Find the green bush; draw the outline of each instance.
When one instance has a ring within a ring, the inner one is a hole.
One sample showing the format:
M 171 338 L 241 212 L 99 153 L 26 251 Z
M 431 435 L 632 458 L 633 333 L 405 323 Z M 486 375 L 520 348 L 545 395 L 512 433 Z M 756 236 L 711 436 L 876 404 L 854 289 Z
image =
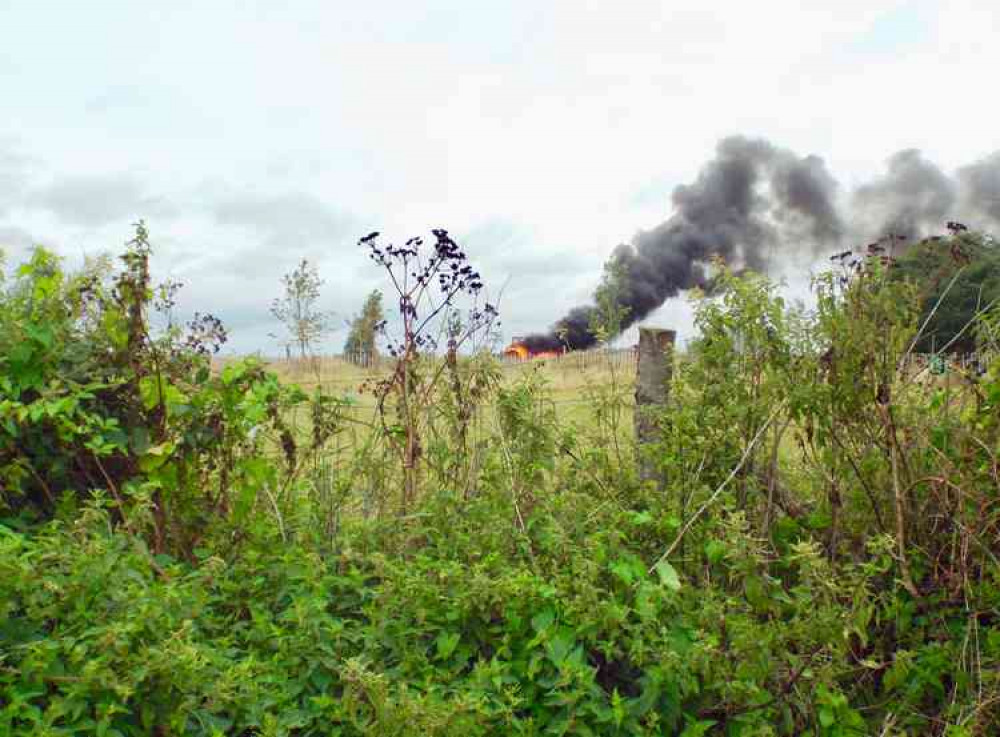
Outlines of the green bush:
M 174 289 L 150 286 L 146 232 L 140 228 L 117 274 L 98 267 L 70 276 L 41 249 L 0 290 L 0 734 L 191 735 L 856 735 L 989 735 L 1000 729 L 1000 479 L 1000 365 L 941 381 L 907 362 L 919 329 L 920 289 L 874 257 L 819 278 L 816 311 L 790 310 L 765 278 L 720 272 L 713 295 L 695 302 L 699 336 L 679 363 L 654 449 L 663 484 L 637 482 L 635 449 L 624 434 L 622 386 L 588 392 L 594 417 L 582 427 L 561 423 L 543 383 L 532 377 L 504 383 L 490 358 L 408 356 L 402 387 L 424 391 L 402 410 L 390 407 L 360 435 L 346 434 L 345 398 L 285 386 L 254 361 L 212 366 L 211 350 L 223 333 L 213 320 L 153 331 L 148 310 L 172 301 Z M 996 335 L 997 310 L 981 315 L 972 333 L 989 348 Z

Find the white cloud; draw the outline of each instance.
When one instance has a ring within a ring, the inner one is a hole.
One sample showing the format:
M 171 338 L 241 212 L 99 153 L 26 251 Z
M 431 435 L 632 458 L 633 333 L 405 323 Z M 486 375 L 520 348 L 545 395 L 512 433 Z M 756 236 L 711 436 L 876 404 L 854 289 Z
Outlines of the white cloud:
M 11 178 L 0 155 L 0 226 L 51 236 L 74 251 L 122 243 L 136 214 L 149 216 L 166 268 L 184 275 L 199 310 L 225 300 L 234 315 L 257 315 L 251 305 L 296 251 L 320 259 L 338 310 L 346 313 L 380 277 L 353 245 L 357 236 L 376 228 L 399 240 L 438 226 L 465 235 L 473 259 L 482 245 L 490 269 L 513 272 L 507 329 L 520 332 L 550 323 L 591 288 L 611 247 L 668 216 L 670 189 L 693 178 L 719 138 L 732 133 L 762 135 L 803 154 L 818 153 L 846 185 L 871 178 L 897 150 L 916 147 L 948 171 L 991 152 L 998 144 L 988 106 L 992 70 L 1000 68 L 1000 47 L 994 38 L 1000 11 L 987 0 L 848 0 L 777 0 L 769 3 L 673 1 L 521 0 L 491 4 L 447 0 L 334 3 L 312 0 L 198 3 L 123 3 L 108 0 L 62 5 L 57 17 L 30 0 L 7 0 L 0 29 L 0 99 L 5 100 L 0 139 L 16 138 L 16 154 L 38 161 L 43 172 Z M 234 343 L 249 350 L 260 332 L 241 327 Z M 687 320 L 684 306 L 673 305 L 656 319 Z M 517 236 L 497 237 L 496 223 L 506 223 Z M 229 273 L 221 283 L 211 269 Z

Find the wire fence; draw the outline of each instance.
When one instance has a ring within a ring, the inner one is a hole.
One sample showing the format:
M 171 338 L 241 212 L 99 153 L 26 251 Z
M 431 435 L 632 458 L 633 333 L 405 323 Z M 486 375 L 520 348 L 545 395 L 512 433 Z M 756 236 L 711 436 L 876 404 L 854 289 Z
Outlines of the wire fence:
M 918 353 L 909 354 L 902 363 L 901 368 L 907 371 L 927 371 L 933 374 L 942 374 L 951 371 L 980 374 L 986 371 L 1000 356 L 1000 352 L 993 350 L 989 350 L 958 354 L 948 354 L 936 353 L 932 354 Z
M 503 355 L 500 360 L 504 365 L 543 364 L 549 364 L 563 368 L 596 369 L 624 369 L 635 368 L 638 358 L 638 351 L 634 346 L 625 348 L 604 348 L 553 354 L 546 354 L 542 356 L 523 358 L 517 356 Z
M 322 356 L 270 362 L 271 366 L 287 374 L 299 383 L 349 386 L 369 378 L 389 374 L 397 361 L 393 357 L 380 354 L 360 353 Z M 578 371 L 592 373 L 615 370 L 623 375 L 636 371 L 639 351 L 634 347 L 622 348 L 602 348 L 525 358 L 505 355 L 496 356 L 504 368 L 522 368 L 549 367 L 563 373 Z M 938 374 L 950 372 L 982 373 L 1000 357 L 1000 351 L 991 350 L 959 354 L 936 354 L 914 353 L 907 356 L 900 366 L 905 372 L 922 371 Z
M 523 358 L 501 354 L 496 357 L 503 366 L 518 366 L 551 365 L 569 369 L 575 368 L 584 369 L 623 369 L 636 367 L 638 353 L 634 347 L 624 348 L 603 348 Z M 391 356 L 381 354 L 359 353 L 318 356 L 270 361 L 271 365 L 287 367 L 300 375 L 314 374 L 327 375 L 348 370 L 367 372 L 390 371 L 397 360 Z

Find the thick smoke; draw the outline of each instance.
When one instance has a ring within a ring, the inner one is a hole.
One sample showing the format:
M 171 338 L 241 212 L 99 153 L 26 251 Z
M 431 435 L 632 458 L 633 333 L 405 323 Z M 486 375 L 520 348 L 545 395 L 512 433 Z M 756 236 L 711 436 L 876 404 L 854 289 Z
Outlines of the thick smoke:
M 901 151 L 889 158 L 887 174 L 869 184 L 859 186 L 852 196 L 853 225 L 861 228 L 857 235 L 861 239 L 892 233 L 909 237 L 917 237 L 942 227 L 954 208 L 957 194 L 955 185 L 937 166 L 923 158 L 919 150 L 910 149 Z
M 978 162 L 959 169 L 957 175 L 959 186 L 959 200 L 963 212 L 962 216 L 973 222 L 1000 224 L 1000 150 Z
M 763 270 L 775 259 L 779 264 L 797 256 L 810 259 L 851 239 L 870 240 L 890 232 L 916 239 L 941 229 L 947 219 L 962 220 L 982 229 L 1000 224 L 1000 152 L 960 170 L 953 180 L 915 150 L 903 150 L 888 159 L 886 175 L 842 198 L 837 183 L 818 156 L 803 157 L 758 138 L 728 137 L 718 144 L 715 158 L 703 167 L 694 183 L 677 187 L 672 194 L 673 214 L 667 221 L 615 248 L 605 268 L 604 284 L 615 283 L 618 306 L 627 309 L 623 329 L 642 319 L 680 291 L 707 284 L 705 267 L 717 256 L 736 268 Z M 596 342 L 591 326 L 598 309 L 594 304 L 575 307 L 546 333 L 529 336 L 523 341 L 532 351 L 587 348 Z
M 704 167 L 694 183 L 677 187 L 672 194 L 675 215 L 654 229 L 638 233 L 631 243 L 618 246 L 612 254 L 607 269 L 609 279 L 617 278 L 620 305 L 628 310 L 623 328 L 643 318 L 679 291 L 706 284 L 705 267 L 714 256 L 748 268 L 763 269 L 772 250 L 776 252 L 836 242 L 844 230 L 835 206 L 836 184 L 817 157 L 801 158 L 766 141 L 733 136 L 720 142 L 716 157 Z M 564 345 L 576 350 L 594 344 L 591 325 L 596 306 L 576 307 L 547 334 L 530 336 L 525 342 L 533 350 L 555 349 Z

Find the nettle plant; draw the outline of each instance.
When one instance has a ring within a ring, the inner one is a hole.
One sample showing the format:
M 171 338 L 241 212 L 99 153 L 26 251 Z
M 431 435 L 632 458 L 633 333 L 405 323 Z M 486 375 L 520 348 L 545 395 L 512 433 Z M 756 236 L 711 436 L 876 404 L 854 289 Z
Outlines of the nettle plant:
M 385 270 L 396 297 L 397 318 L 392 325 L 385 319 L 376 328 L 397 364 L 390 376 L 370 386 L 377 399 L 381 428 L 400 459 L 403 475 L 401 508 L 404 513 L 416 499 L 424 450 L 422 438 L 431 410 L 441 399 L 442 390 L 449 392 L 459 410 L 452 425 L 457 437 L 464 443 L 474 401 L 482 395 L 482 381 L 461 376 L 459 355 L 472 349 L 498 325 L 499 312 L 497 306 L 486 299 L 483 280 L 462 249 L 444 229 L 435 229 L 429 248 L 422 237 L 409 238 L 403 246 L 380 243 L 378 231 L 359 239 L 359 245 L 368 249 L 370 258 Z M 439 360 L 423 360 L 433 356 Z M 443 348 L 443 360 L 438 352 Z
M 176 324 L 171 315 L 179 284 L 155 285 L 150 270 L 151 248 L 146 227 L 139 222 L 115 269 L 109 259 L 94 262 L 79 273 L 67 273 L 56 255 L 39 248 L 0 291 L 0 512 L 47 517 L 95 495 L 112 505 L 116 518 L 131 532 L 145 534 L 153 551 L 189 555 L 215 522 L 238 526 L 254 518 L 260 504 L 274 507 L 292 484 L 310 449 L 298 446 L 284 420 L 288 407 L 306 401 L 301 392 L 279 385 L 276 378 L 253 361 L 233 362 L 220 371 L 212 371 L 212 359 L 227 338 L 219 318 L 197 312 L 187 324 Z M 264 453 L 280 447 L 283 464 L 271 463 Z M 166 317 L 164 329 L 154 327 L 155 311 Z

